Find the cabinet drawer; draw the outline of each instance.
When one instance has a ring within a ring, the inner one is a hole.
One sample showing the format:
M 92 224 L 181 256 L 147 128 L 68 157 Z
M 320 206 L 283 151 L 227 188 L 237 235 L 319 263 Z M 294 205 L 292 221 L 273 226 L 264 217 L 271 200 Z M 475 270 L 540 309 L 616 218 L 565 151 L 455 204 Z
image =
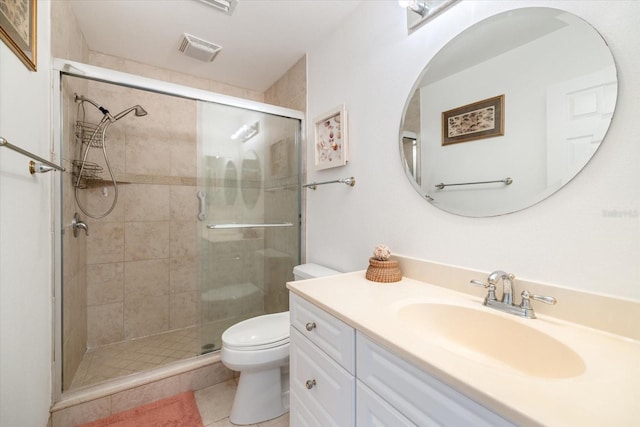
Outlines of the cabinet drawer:
M 496 414 L 426 373 L 376 344 L 361 333 L 357 333 L 357 378 L 368 386 L 410 420 L 420 426 L 461 425 L 479 427 L 514 426 Z
M 297 425 L 309 425 L 345 427 L 354 426 L 355 402 L 355 378 L 333 360 L 321 351 L 298 331 L 292 327 L 290 334 L 290 385 L 292 420 Z
M 403 427 L 415 427 L 415 424 L 410 421 L 376 394 L 367 386 L 358 380 L 356 380 L 356 427 L 384 426 Z
M 293 293 L 290 293 L 290 319 L 292 326 L 314 343 L 348 371 L 353 374 L 355 373 L 355 330 L 343 322 Z

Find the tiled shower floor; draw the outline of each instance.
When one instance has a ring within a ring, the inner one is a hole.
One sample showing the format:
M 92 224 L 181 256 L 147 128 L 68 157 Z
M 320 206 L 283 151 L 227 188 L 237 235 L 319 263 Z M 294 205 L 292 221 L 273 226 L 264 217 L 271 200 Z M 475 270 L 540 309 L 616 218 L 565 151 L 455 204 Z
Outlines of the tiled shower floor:
M 193 327 L 119 343 L 88 350 L 85 354 L 73 380 L 70 389 L 78 388 L 99 383 L 108 380 L 124 376 L 144 370 L 156 368 L 172 362 L 193 357 L 202 354 L 200 338 L 200 331 L 198 327 Z

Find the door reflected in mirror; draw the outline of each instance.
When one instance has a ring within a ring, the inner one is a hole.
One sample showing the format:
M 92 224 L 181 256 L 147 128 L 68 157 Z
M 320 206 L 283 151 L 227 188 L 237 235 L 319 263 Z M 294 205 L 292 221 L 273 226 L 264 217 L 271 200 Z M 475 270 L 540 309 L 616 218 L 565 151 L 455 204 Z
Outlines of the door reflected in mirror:
M 448 212 L 471 217 L 495 216 L 524 209 L 548 197 L 569 182 L 589 161 L 604 139 L 614 112 L 617 95 L 617 75 L 613 57 L 601 35 L 587 22 L 565 11 L 549 8 L 524 8 L 501 13 L 471 26 L 444 46 L 426 66 L 407 101 L 400 129 L 400 150 L 405 171 L 415 189 L 432 204 Z M 502 133 L 474 134 L 491 128 L 492 109 L 502 108 Z M 462 133 L 458 143 L 445 143 L 445 127 L 452 123 L 457 136 Z M 504 93 L 504 104 L 481 105 L 480 101 L 493 99 Z M 478 105 L 478 111 L 462 107 Z

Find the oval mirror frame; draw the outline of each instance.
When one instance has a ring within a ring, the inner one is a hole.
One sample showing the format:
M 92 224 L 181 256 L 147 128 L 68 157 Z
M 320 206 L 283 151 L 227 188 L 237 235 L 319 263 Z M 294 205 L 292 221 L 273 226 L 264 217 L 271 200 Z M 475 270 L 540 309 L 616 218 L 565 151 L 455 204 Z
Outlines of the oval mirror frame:
M 405 172 L 414 188 L 430 203 L 447 212 L 470 217 L 489 217 L 515 212 L 540 202 L 564 186 L 583 169 L 603 141 L 615 109 L 618 87 L 615 63 L 605 40 L 588 22 L 566 11 L 540 6 L 512 10 L 492 16 L 469 27 L 446 44 L 429 62 L 418 78 L 405 105 L 400 125 L 400 154 Z

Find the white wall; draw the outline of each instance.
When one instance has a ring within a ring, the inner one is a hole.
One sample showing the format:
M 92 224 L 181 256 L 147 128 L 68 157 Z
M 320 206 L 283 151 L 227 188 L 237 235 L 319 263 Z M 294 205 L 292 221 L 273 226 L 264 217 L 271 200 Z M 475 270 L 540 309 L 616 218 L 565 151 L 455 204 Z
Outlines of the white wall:
M 308 181 L 322 181 L 354 175 L 357 181 L 355 188 L 334 185 L 307 192 L 307 261 L 325 264 L 344 271 L 364 269 L 373 247 L 380 242 L 389 245 L 393 252 L 488 271 L 503 269 L 523 278 L 640 300 L 640 179 L 637 111 L 640 111 L 640 81 L 637 76 L 640 59 L 637 41 L 640 36 L 637 18 L 640 14 L 640 1 L 462 1 L 408 36 L 404 12 L 391 0 L 363 3 L 330 38 L 308 53 L 308 102 L 307 147 L 313 147 L 313 118 L 344 102 L 349 114 L 351 161 L 347 166 L 323 171 L 313 171 L 313 151 L 307 149 Z M 423 68 L 441 47 L 467 27 L 496 13 L 515 7 L 546 6 L 567 10 L 589 21 L 607 40 L 618 66 L 619 90 L 617 109 L 605 142 L 586 168 L 562 190 L 537 205 L 520 212 L 492 218 L 466 218 L 443 212 L 425 202 L 409 184 L 401 166 L 398 142 L 400 117 L 408 94 Z
M 29 159 L 6 148 L 0 148 L 0 426 L 45 426 L 48 420 L 51 390 L 52 332 L 52 228 L 51 193 L 53 174 L 30 176 L 27 169 Z M 51 136 L 50 103 L 50 2 L 38 2 L 37 72 L 30 72 L 5 45 L 0 42 L 0 135 L 11 143 L 45 158 L 49 158 Z

